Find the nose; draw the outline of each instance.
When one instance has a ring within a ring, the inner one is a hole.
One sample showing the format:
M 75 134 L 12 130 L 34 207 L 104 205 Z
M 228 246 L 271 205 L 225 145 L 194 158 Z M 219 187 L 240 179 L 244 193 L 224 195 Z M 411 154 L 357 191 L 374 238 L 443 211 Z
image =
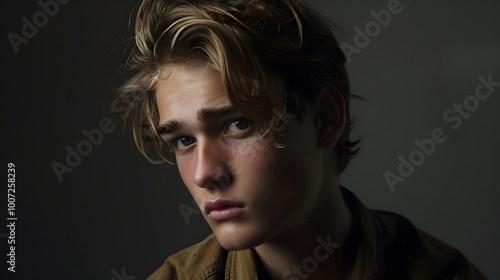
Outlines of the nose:
M 225 150 L 222 143 L 217 143 L 217 140 L 212 140 L 206 139 L 204 140 L 199 140 L 196 147 L 196 160 L 194 180 L 195 184 L 202 188 L 209 188 L 213 189 L 218 188 L 226 188 L 231 182 L 231 174 L 228 168 L 228 158 L 226 148 Z

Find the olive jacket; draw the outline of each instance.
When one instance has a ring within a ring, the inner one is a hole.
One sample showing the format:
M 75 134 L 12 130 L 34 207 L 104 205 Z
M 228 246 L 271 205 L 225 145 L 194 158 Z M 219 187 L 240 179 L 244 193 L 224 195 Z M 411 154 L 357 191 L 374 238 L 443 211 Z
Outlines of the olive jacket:
M 353 218 L 350 241 L 354 244 L 356 249 L 351 257 L 353 267 L 364 267 L 356 279 L 439 280 L 480 280 L 487 279 L 460 251 L 416 228 L 409 220 L 398 214 L 385 211 L 367 209 L 352 192 L 342 186 L 342 193 Z M 227 280 L 232 279 L 242 280 L 269 279 L 254 250 L 250 249 L 235 251 L 228 251 L 221 247 L 213 234 L 200 243 L 183 250 L 169 257 L 147 280 L 169 280 L 173 279 L 184 280 Z M 288 275 L 283 274 L 283 279 L 308 279 L 307 271 L 308 267 L 303 265 L 303 271 L 287 271 Z M 334 251 L 335 245 L 328 246 L 328 241 L 321 240 L 324 252 L 330 253 Z

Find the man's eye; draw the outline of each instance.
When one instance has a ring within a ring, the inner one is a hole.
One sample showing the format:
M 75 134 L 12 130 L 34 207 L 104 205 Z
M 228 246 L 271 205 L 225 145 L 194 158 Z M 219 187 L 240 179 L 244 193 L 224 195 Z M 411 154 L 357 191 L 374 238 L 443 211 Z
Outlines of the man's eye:
M 182 150 L 187 148 L 195 142 L 195 139 L 191 137 L 180 137 L 175 140 L 174 140 L 173 144 L 174 148 L 178 150 Z
M 245 131 L 252 125 L 251 123 L 248 119 L 244 118 L 243 119 L 239 119 L 235 121 L 231 122 L 228 129 L 230 133 L 239 133 Z

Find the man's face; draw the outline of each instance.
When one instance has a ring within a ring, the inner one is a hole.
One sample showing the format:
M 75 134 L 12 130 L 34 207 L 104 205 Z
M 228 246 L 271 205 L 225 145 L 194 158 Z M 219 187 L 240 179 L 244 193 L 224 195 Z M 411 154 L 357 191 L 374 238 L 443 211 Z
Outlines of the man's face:
M 288 228 L 299 224 L 317 199 L 322 173 L 315 129 L 310 118 L 306 117 L 303 122 L 288 120 L 283 132 L 286 143 L 286 148 L 277 148 L 272 142 L 279 136 L 274 132 L 265 137 L 261 137 L 247 118 L 232 105 L 228 98 L 219 73 L 193 64 L 183 64 L 175 67 L 171 75 L 159 81 L 156 94 L 163 139 L 172 145 L 175 150 L 177 164 L 183 181 L 194 198 L 221 245 L 227 249 L 243 249 L 257 246 L 274 238 Z

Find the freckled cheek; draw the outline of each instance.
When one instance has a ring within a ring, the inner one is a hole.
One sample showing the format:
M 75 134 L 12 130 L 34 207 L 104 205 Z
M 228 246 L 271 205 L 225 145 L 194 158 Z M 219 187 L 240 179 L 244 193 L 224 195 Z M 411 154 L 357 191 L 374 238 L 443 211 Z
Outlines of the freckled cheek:
M 236 146 L 234 146 L 231 150 L 232 157 L 231 161 L 235 171 L 239 173 L 244 173 L 248 176 L 249 175 L 258 176 L 264 174 L 248 174 L 262 170 L 267 170 L 273 167 L 273 161 L 275 161 L 275 157 L 273 154 L 272 148 L 258 140 L 252 140 L 252 141 Z
M 259 198 L 263 203 L 264 197 L 271 200 L 283 195 L 287 196 L 294 194 L 286 192 L 296 192 L 291 189 L 295 188 L 287 178 L 292 175 L 287 173 L 286 167 L 283 163 L 285 157 L 279 149 L 265 143 L 258 142 L 252 143 L 242 146 L 234 150 L 233 169 L 235 172 L 236 179 L 240 182 L 242 186 L 248 186 L 247 191 L 250 195 L 260 193 L 265 193 Z
M 179 171 L 179 173 L 184 183 L 188 188 L 189 189 L 193 187 L 194 185 L 195 165 L 195 164 L 194 160 L 190 160 L 186 158 L 178 158 L 176 163 Z
M 242 193 L 250 202 L 256 218 L 262 224 L 269 226 L 275 226 L 281 223 L 288 223 L 296 214 L 300 207 L 301 201 L 305 194 L 305 187 L 304 178 L 294 170 L 290 169 L 295 163 L 287 162 L 290 158 L 284 150 L 271 146 L 253 146 L 249 145 L 248 147 L 241 147 L 238 151 L 237 157 L 241 159 L 238 166 L 238 170 L 241 186 L 247 187 Z

